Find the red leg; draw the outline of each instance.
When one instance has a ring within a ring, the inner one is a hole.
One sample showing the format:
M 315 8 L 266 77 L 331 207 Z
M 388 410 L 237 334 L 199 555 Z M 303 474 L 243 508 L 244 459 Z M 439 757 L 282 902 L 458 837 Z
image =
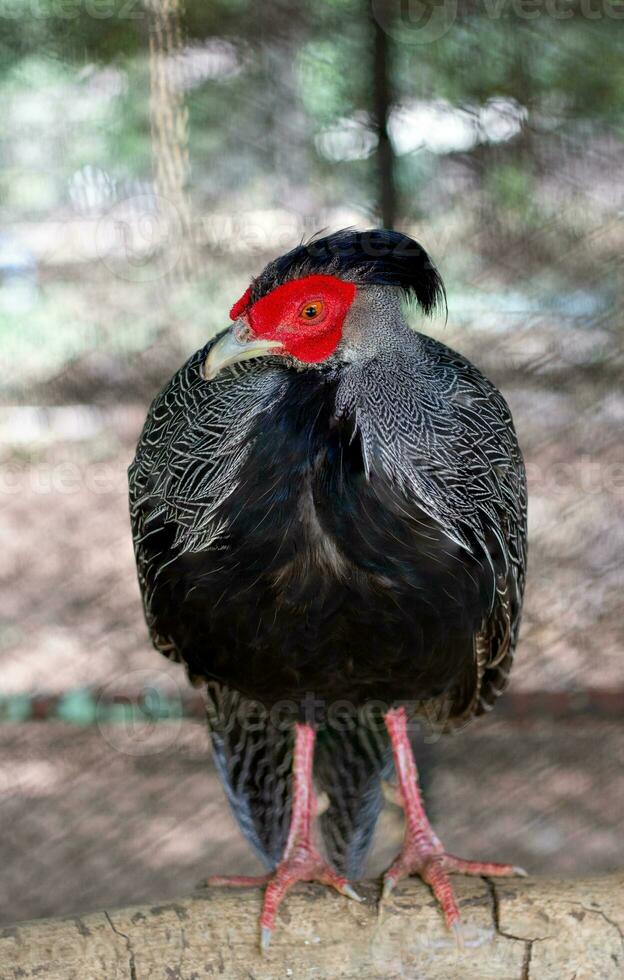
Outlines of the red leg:
M 460 936 L 460 912 L 448 875 L 453 872 L 479 876 L 503 876 L 526 875 L 523 869 L 506 864 L 463 860 L 445 852 L 442 845 L 429 823 L 424 808 L 418 782 L 418 775 L 407 731 L 407 716 L 403 707 L 387 711 L 385 722 L 391 741 L 401 800 L 404 809 L 406 822 L 404 842 L 401 853 L 386 873 L 384 879 L 382 898 L 386 898 L 401 878 L 417 873 L 431 888 L 442 908 L 447 926 Z
M 208 884 L 229 886 L 267 884 L 260 921 L 261 933 L 261 949 L 266 950 L 269 945 L 278 909 L 288 889 L 298 881 L 315 881 L 333 887 L 342 894 L 359 901 L 359 897 L 346 879 L 331 868 L 314 847 L 311 838 L 312 822 L 316 807 L 312 781 L 315 732 L 311 726 L 297 723 L 293 763 L 293 792 L 290 829 L 283 856 L 274 873 L 259 877 L 235 876 L 230 877 L 214 876 L 208 879 Z

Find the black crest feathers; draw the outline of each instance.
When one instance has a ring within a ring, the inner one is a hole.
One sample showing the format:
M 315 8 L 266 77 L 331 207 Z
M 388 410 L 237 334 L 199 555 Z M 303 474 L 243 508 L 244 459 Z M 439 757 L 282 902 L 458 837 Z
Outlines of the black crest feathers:
M 344 229 L 324 237 L 312 239 L 271 262 L 254 281 L 251 288 L 251 302 L 255 301 L 285 282 L 308 275 L 323 274 L 341 276 L 359 285 L 377 284 L 398 287 L 411 299 L 416 300 L 425 313 L 429 314 L 438 306 L 446 306 L 446 294 L 440 274 L 422 246 L 409 236 L 395 231 L 380 229 L 361 231 Z

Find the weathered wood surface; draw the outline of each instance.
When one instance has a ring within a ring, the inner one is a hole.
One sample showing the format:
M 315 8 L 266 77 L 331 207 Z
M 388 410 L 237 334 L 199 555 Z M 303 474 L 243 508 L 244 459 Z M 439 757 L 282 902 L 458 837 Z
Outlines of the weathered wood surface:
M 433 980 L 607 980 L 624 979 L 624 873 L 579 881 L 531 879 L 492 882 L 479 879 L 454 878 L 463 911 L 466 948 L 460 951 L 443 926 L 439 912 L 427 888 L 418 879 L 402 882 L 379 916 L 376 909 L 377 886 L 367 882 L 359 888 L 368 901 L 360 905 L 315 885 L 299 885 L 288 897 L 281 910 L 271 949 L 263 957 L 258 950 L 258 917 L 261 896 L 259 890 L 206 890 L 172 903 L 99 912 L 80 917 L 34 921 L 0 929 L 0 977 L 5 980 L 197 980 L 208 977 L 241 980 L 333 980 L 337 978 Z

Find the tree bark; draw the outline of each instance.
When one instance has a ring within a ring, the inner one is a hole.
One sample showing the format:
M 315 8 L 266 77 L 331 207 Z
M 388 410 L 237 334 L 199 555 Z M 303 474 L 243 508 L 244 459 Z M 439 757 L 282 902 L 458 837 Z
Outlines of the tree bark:
M 230 980 L 273 980 L 290 977 L 296 980 L 335 978 L 438 980 L 613 980 L 624 976 L 624 875 L 620 874 L 576 881 L 537 879 L 492 880 L 454 878 L 463 913 L 465 948 L 461 951 L 445 928 L 429 889 L 416 879 L 402 882 L 379 916 L 376 905 L 378 886 L 367 882 L 358 888 L 367 901 L 360 905 L 316 885 L 299 885 L 288 895 L 282 907 L 270 949 L 263 957 L 258 949 L 259 890 L 207 889 L 177 901 L 59 919 L 33 921 L 0 930 L 0 977 L 5 980 L 193 980 L 215 976 Z

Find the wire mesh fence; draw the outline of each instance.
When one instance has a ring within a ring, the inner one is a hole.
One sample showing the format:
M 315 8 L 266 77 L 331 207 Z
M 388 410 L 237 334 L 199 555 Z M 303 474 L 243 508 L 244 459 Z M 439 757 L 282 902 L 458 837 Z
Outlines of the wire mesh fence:
M 322 228 L 378 225 L 383 214 L 427 245 L 448 283 L 449 316 L 421 326 L 468 356 L 500 387 L 511 405 L 528 466 L 530 497 L 530 563 L 525 617 L 510 691 L 494 714 L 459 736 L 423 747 L 436 826 L 452 850 L 519 862 L 532 870 L 571 873 L 612 868 L 619 860 L 624 794 L 622 773 L 624 480 L 622 367 L 623 121 L 620 92 L 624 44 L 618 4 L 533 4 L 531 18 L 522 3 L 414 5 L 327 0 L 307 9 L 284 4 L 110 4 L 106 18 L 80 3 L 72 19 L 52 0 L 23 9 L 1 3 L 0 86 L 7 125 L 1 138 L 0 343 L 2 362 L 2 678 L 0 702 L 1 921 L 139 899 L 171 897 L 215 871 L 254 871 L 255 860 L 237 834 L 210 762 L 200 703 L 178 670 L 150 648 L 142 618 L 128 526 L 125 473 L 149 400 L 180 363 L 226 322 L 229 306 L 268 259 Z M 396 846 L 400 818 L 389 808 L 381 822 L 371 868 L 380 868 Z

